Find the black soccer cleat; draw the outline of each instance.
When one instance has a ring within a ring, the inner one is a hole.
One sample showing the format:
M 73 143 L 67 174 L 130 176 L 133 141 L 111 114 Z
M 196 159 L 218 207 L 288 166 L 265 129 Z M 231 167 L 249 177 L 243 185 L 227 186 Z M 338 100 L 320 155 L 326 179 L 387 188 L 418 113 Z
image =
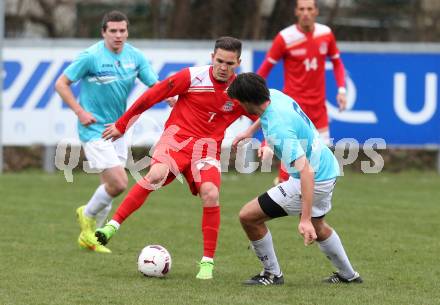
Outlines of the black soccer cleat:
M 101 232 L 95 232 L 95 237 L 96 237 L 98 242 L 102 245 L 106 245 L 108 243 L 107 239 L 103 233 Z
M 114 226 L 110 224 L 106 224 L 104 227 L 96 229 L 95 234 L 96 237 L 98 241 L 101 245 L 106 245 L 114 234 L 118 231 L 117 230 Z
M 363 283 L 363 279 L 360 276 L 358 272 L 355 272 L 354 276 L 352 278 L 348 279 L 344 278 L 341 276 L 336 272 L 335 272 L 329 277 L 324 279 L 323 281 L 324 283 L 337 284 L 341 283 L 344 284 L 349 284 L 353 283 L 358 284 Z
M 280 285 L 284 284 L 284 278 L 282 274 L 278 276 L 275 276 L 275 275 L 265 271 L 262 271 L 261 273 L 243 282 L 244 285 L 260 285 L 264 286 L 273 285 Z

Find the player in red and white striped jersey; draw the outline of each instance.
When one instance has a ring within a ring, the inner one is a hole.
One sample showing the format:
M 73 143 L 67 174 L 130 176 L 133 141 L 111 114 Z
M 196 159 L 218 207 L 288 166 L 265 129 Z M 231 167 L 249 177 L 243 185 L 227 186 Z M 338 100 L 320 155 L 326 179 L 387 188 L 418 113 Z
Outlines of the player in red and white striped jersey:
M 172 76 L 158 83 L 143 94 L 117 122 L 107 127 L 103 134 L 104 139 L 116 139 L 121 136 L 140 114 L 165 98 L 179 95 L 178 99 L 165 125 L 165 131 L 156 145 L 152 160 L 152 165 L 147 175 L 132 188 L 117 210 L 111 221 L 103 228 L 95 231 L 100 243 L 106 244 L 119 227 L 121 223 L 143 204 L 149 194 L 158 188 L 171 182 L 180 174 L 185 177 L 193 194 L 200 196 L 203 206 L 202 227 L 204 250 L 197 279 L 212 279 L 213 261 L 216 248 L 220 221 L 219 192 L 220 186 L 220 149 L 227 127 L 240 117 L 247 114 L 237 101 L 233 101 L 227 96 L 226 89 L 235 78 L 235 69 L 240 65 L 241 41 L 231 37 L 222 37 L 216 41 L 211 65 L 184 69 Z
M 337 101 L 341 112 L 346 106 L 345 71 L 336 42 L 334 35 L 329 27 L 315 22 L 319 12 L 316 0 L 297 0 L 295 12 L 298 22 L 280 31 L 274 39 L 271 47 L 257 73 L 266 78 L 275 64 L 280 60 L 284 60 L 284 92 L 295 100 L 317 128 L 326 144 L 330 145 L 329 124 L 326 106 L 325 85 L 325 63 L 328 56 L 333 64 L 334 74 L 338 88 Z M 289 176 L 286 172 L 280 169 L 280 173 L 278 177 L 280 182 L 287 180 Z

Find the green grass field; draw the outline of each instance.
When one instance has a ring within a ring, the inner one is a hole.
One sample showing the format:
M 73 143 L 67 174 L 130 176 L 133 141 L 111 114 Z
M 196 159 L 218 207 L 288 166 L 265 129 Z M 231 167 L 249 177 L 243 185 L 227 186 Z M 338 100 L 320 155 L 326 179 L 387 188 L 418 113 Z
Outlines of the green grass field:
M 297 219 L 292 217 L 276 220 L 269 223 L 285 278 L 285 285 L 278 287 L 243 287 L 240 282 L 260 271 L 260 264 L 250 249 L 238 221 L 238 211 L 243 204 L 269 187 L 273 176 L 266 174 L 241 175 L 225 173 L 221 195 L 222 217 L 220 237 L 216 260 L 215 279 L 211 281 L 196 280 L 197 264 L 202 254 L 202 247 L 200 227 L 201 209 L 198 198 L 191 196 L 186 186 L 176 182 L 152 195 L 147 203 L 125 223 L 109 245 L 114 253 L 110 255 L 102 255 L 79 249 L 76 243 L 79 230 L 75 220 L 74 210 L 89 198 L 98 182 L 97 176 L 74 173 L 74 183 L 67 183 L 62 175 L 50 175 L 37 172 L 0 175 L 0 301 L 0 305 L 23 304 L 76 304 L 192 304 L 314 304 L 387 304 L 440 304 L 440 237 L 440 178 L 436 173 L 415 172 L 372 175 L 348 173 L 339 180 L 334 196 L 333 209 L 327 219 L 337 230 L 354 265 L 364 278 L 365 284 L 333 286 L 320 283 L 321 279 L 334 270 L 315 244 L 305 248 L 297 231 Z M 171 273 L 164 279 L 145 278 L 136 271 L 137 254 L 146 244 L 164 245 L 171 253 L 173 261 Z M 114 210 L 122 197 L 114 203 Z

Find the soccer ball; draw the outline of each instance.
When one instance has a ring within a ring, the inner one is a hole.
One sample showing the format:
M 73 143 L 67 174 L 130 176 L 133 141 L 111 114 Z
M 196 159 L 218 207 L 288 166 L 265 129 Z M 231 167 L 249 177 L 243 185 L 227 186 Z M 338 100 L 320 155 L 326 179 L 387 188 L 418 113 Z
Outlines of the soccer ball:
M 170 271 L 172 262 L 171 257 L 167 249 L 162 246 L 158 245 L 149 245 L 143 248 L 138 258 L 138 269 L 144 276 L 151 277 L 163 277 Z

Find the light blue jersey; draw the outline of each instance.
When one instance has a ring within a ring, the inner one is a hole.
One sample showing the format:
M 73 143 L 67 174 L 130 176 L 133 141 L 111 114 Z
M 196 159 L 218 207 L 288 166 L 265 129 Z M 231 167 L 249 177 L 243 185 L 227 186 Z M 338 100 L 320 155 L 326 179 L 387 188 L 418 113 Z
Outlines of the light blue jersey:
M 65 70 L 64 74 L 70 81 L 75 82 L 81 80 L 81 89 L 79 101 L 84 110 L 91 113 L 97 120 L 97 122 L 86 127 L 78 122 L 78 129 L 80 140 L 86 142 L 95 139 L 99 139 L 104 129 L 104 124 L 115 122 L 126 110 L 128 96 L 134 86 L 137 77 L 146 85 L 150 87 L 158 80 L 157 74 L 152 70 L 151 66 L 140 51 L 129 44 L 125 42 L 122 52 L 118 54 L 113 53 L 105 47 L 104 41 L 100 41 L 82 52 Z
M 294 168 L 289 166 L 292 162 L 305 155 L 311 165 L 315 171 L 315 181 L 322 181 L 334 178 L 339 176 L 339 165 L 331 150 L 322 141 L 317 130 L 309 119 L 294 100 L 288 96 L 277 90 L 270 89 L 270 98 L 271 102 L 260 118 L 263 132 L 268 144 L 274 147 L 274 151 L 277 157 L 284 162 L 291 176 L 295 178 L 299 178 L 299 174 Z

